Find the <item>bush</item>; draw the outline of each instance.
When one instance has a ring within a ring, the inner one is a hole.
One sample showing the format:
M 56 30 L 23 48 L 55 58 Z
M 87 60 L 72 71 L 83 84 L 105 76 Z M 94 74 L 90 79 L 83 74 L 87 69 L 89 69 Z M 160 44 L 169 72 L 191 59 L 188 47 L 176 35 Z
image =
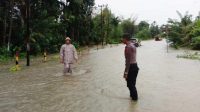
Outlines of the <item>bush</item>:
M 192 39 L 192 44 L 191 44 L 193 49 L 200 50 L 200 36 L 196 37 Z
M 109 42 L 107 43 L 112 44 L 119 44 L 120 42 L 121 41 L 113 40 L 109 40 Z
M 5 61 L 7 61 L 11 55 L 11 52 L 7 51 L 7 48 L 5 47 L 1 47 L 0 50 L 0 62 Z
M 80 48 L 80 44 L 76 42 L 71 43 L 73 44 L 76 49 L 79 49 Z
M 142 40 L 146 40 L 150 38 L 151 38 L 151 34 L 149 30 L 149 29 L 146 28 L 142 30 L 137 33 L 136 36 L 137 38 Z

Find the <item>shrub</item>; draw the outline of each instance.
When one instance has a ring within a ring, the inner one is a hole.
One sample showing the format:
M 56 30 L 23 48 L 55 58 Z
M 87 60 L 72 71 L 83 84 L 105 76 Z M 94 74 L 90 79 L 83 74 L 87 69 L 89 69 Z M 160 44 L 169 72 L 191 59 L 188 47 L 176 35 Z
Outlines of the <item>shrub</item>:
M 151 33 L 150 33 L 149 29 L 146 28 L 140 31 L 136 34 L 136 37 L 139 39 L 145 40 L 150 38 L 151 37 Z
M 193 49 L 200 50 L 200 36 L 196 37 L 192 39 L 192 44 L 191 44 Z
M 7 51 L 7 48 L 5 47 L 1 47 L 0 50 L 0 62 L 5 61 L 7 61 L 11 55 L 11 52 Z

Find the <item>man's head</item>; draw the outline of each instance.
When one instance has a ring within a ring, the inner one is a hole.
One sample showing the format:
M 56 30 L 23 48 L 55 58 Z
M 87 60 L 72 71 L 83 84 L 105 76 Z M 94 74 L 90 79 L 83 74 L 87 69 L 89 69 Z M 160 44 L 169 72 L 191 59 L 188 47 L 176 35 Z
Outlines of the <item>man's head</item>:
M 66 44 L 71 44 L 71 39 L 68 37 L 66 37 L 65 42 L 66 40 Z
M 130 40 L 131 37 L 130 34 L 126 33 L 124 34 L 123 34 L 122 38 L 123 38 L 122 42 L 125 44 L 127 44 Z

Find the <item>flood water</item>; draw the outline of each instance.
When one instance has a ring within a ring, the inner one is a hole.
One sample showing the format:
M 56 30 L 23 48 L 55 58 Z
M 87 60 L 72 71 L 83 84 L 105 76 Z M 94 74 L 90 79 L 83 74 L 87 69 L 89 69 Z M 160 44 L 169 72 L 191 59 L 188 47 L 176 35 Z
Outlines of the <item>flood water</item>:
M 79 61 L 74 67 L 74 71 L 73 75 L 67 76 L 62 76 L 62 71 L 63 67 L 58 61 L 54 61 L 43 64 L 39 64 L 15 73 L 7 72 L 0 72 L 0 112 L 200 112 L 200 61 L 176 58 L 177 55 L 182 53 L 183 51 L 178 51 L 170 49 L 168 54 L 166 51 L 166 45 L 165 41 L 158 42 L 152 41 L 144 41 L 142 47 L 138 48 L 138 64 L 140 69 L 137 82 L 139 98 L 138 102 L 133 102 L 129 97 L 129 92 L 126 86 L 126 82 L 123 78 L 124 62 L 123 49 L 124 51 L 124 45 L 117 46 L 98 50 L 91 50 L 89 54 L 83 55 Z

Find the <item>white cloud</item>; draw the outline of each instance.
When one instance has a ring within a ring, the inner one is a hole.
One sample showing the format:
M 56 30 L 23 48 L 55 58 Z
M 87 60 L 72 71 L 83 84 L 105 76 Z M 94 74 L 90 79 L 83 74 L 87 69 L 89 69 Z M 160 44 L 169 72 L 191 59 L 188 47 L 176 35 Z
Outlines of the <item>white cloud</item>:
M 177 13 L 176 15 L 176 10 L 177 10 L 184 14 L 187 10 L 188 11 L 195 16 L 197 16 L 199 11 L 200 11 L 200 1 L 196 0 L 96 0 L 96 4 L 107 4 L 116 15 L 121 15 L 125 17 L 126 18 L 128 18 L 132 16 L 137 16 L 138 18 L 138 20 L 146 20 L 151 22 L 155 20 L 156 21 L 160 24 L 161 24 L 165 23 L 168 19 L 169 18 L 173 18 L 177 19 L 178 17 Z

